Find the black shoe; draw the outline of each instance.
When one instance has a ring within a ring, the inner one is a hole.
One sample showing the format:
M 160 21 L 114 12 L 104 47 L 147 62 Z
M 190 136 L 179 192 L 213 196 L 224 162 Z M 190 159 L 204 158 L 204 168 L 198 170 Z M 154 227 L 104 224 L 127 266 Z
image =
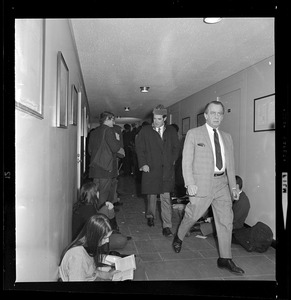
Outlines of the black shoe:
M 162 232 L 164 236 L 168 237 L 172 237 L 173 235 L 173 234 L 170 229 L 169 227 L 165 227 L 165 229 L 164 227 Z
M 127 240 L 131 240 L 133 238 L 131 236 L 127 236 Z
M 178 253 L 181 251 L 182 243 L 182 242 L 178 237 L 178 236 L 177 234 L 174 238 L 173 243 L 173 245 L 172 243 L 175 252 Z
M 148 218 L 147 223 L 149 227 L 154 226 L 154 219 L 152 218 Z
M 232 259 L 222 258 L 218 258 L 217 263 L 217 264 L 219 268 L 223 268 L 228 270 L 233 273 L 237 275 L 241 275 L 244 274 L 244 271 L 240 268 L 236 266 Z
M 123 204 L 123 203 L 118 201 L 118 202 L 113 203 L 113 204 L 115 207 L 120 206 L 124 205 Z

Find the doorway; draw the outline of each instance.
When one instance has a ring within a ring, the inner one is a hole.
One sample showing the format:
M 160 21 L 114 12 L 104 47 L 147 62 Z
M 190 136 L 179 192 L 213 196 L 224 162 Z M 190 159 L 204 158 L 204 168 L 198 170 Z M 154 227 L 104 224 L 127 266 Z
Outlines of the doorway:
M 235 168 L 236 174 L 240 173 L 239 167 L 240 151 L 240 108 L 241 91 L 242 90 L 238 89 L 231 92 L 229 92 L 223 95 L 219 96 L 219 101 L 223 103 L 225 110 L 224 118 L 220 126 L 220 129 L 230 134 L 232 138 L 234 147 L 234 152 Z

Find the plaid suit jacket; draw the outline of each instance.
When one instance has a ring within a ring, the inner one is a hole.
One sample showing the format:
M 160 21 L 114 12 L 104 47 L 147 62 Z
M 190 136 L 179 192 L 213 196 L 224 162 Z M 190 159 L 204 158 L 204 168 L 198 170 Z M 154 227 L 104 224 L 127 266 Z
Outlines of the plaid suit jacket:
M 199 197 L 207 197 L 210 193 L 212 188 L 214 172 L 214 158 L 210 139 L 205 123 L 204 125 L 196 128 L 190 129 L 187 133 L 183 149 L 182 168 L 185 186 L 192 185 L 196 185 L 198 188 L 196 196 Z M 232 139 L 230 134 L 220 131 L 225 150 L 225 166 L 230 190 L 236 188 L 235 173 L 234 161 L 233 144 Z

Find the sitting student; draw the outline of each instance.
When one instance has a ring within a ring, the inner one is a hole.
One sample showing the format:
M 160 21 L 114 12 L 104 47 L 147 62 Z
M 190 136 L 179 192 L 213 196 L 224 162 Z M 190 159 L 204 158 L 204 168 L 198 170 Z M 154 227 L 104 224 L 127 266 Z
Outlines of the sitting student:
M 243 184 L 243 180 L 239 176 L 235 175 L 236 181 L 236 185 L 237 189 L 239 192 L 239 200 L 233 201 L 233 206 L 232 206 L 234 218 L 233 216 L 233 232 L 236 230 L 244 227 L 244 223 L 248 215 L 250 208 L 250 203 L 248 198 L 244 191 L 242 191 Z M 216 232 L 214 222 L 200 222 L 202 223 L 198 223 L 194 224 L 190 230 L 190 232 L 202 233 L 205 236 Z
M 97 188 L 95 182 L 87 182 L 81 187 L 79 200 L 75 204 L 73 208 L 73 240 L 75 238 L 82 228 L 87 220 L 93 215 L 99 214 L 103 214 L 109 218 L 110 222 L 113 232 L 109 239 L 109 246 L 110 250 L 115 250 L 124 248 L 131 237 L 127 237 L 120 233 L 117 223 L 113 204 L 109 202 L 106 202 L 99 206 L 98 205 Z
M 81 231 L 74 241 L 66 247 L 61 256 L 59 267 L 59 281 L 111 281 L 115 273 L 120 272 L 109 266 L 104 267 L 104 263 L 106 255 L 102 253 L 102 246 L 107 243 L 112 233 L 112 229 L 109 220 L 106 216 L 100 214 L 91 216 L 87 222 L 86 222 Z M 136 261 L 137 268 L 134 272 L 134 280 L 145 280 L 145 274 L 143 266 L 140 259 Z

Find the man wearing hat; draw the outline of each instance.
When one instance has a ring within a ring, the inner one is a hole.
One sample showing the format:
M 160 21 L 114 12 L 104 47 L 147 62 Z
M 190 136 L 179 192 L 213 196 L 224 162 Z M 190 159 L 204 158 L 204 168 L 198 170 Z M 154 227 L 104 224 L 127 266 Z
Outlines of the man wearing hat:
M 177 160 L 179 153 L 179 142 L 177 133 L 174 127 L 166 125 L 167 111 L 162 105 L 158 105 L 153 111 L 153 123 L 142 128 L 136 137 L 136 149 L 139 168 L 142 172 L 141 192 L 147 195 L 147 208 L 146 215 L 148 226 L 154 226 L 154 221 L 156 217 L 156 209 L 157 195 L 160 195 L 161 207 L 161 214 L 163 230 L 163 234 L 167 237 L 174 235 L 171 231 L 172 225 L 172 205 L 170 196 L 170 192 L 173 192 L 175 181 L 175 161 Z

